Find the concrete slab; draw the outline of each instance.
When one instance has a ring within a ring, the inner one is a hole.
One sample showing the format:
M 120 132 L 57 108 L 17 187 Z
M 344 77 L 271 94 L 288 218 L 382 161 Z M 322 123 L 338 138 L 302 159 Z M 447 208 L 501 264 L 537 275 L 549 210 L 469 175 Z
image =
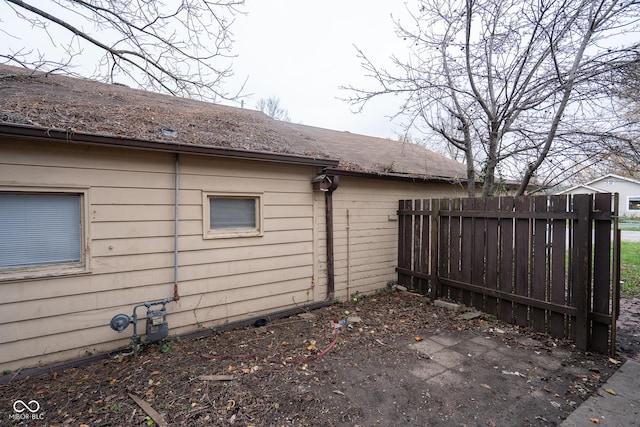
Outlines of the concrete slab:
M 448 368 L 452 368 L 459 365 L 463 362 L 468 359 L 468 356 L 463 355 L 455 351 L 447 349 L 444 349 L 431 355 L 432 360 Z
M 435 353 L 442 350 L 445 346 L 434 341 L 430 339 L 422 339 L 424 340 L 410 344 L 409 343 L 409 348 L 416 350 L 421 353 L 430 356 Z
M 598 424 L 602 426 L 624 426 L 635 427 L 640 426 L 640 364 L 632 361 L 627 361 L 620 369 L 611 376 L 598 392 L 580 405 L 560 426 L 565 427 L 574 427 Z M 607 390 L 614 391 L 616 395 L 610 394 Z
M 445 386 L 450 389 L 462 388 L 468 386 L 470 379 L 462 373 L 457 372 L 450 370 L 446 370 L 440 374 L 433 377 L 427 380 L 427 384 L 432 384 L 440 386 Z
M 460 311 L 463 307 L 459 304 L 440 300 L 436 300 L 435 302 L 434 300 L 434 306 L 439 307 L 445 308 L 452 311 Z
M 435 342 L 447 347 L 455 345 L 462 341 L 463 339 L 459 337 L 455 337 L 450 335 L 434 335 L 429 337 L 430 340 L 435 341 Z
M 495 348 L 501 345 L 489 337 L 482 337 L 478 336 L 471 339 L 471 342 L 478 344 L 491 349 Z
M 430 361 L 420 361 L 410 372 L 417 377 L 422 379 L 427 380 L 436 376 L 442 373 L 448 369 L 446 367 L 434 361 L 428 360 Z
M 477 311 L 471 311 L 463 313 L 460 317 L 464 320 L 471 320 L 479 317 L 483 314 L 481 312 Z
M 469 340 L 470 341 L 463 341 L 450 348 L 466 356 L 477 357 L 491 349 L 483 345 L 480 345 L 474 342 Z

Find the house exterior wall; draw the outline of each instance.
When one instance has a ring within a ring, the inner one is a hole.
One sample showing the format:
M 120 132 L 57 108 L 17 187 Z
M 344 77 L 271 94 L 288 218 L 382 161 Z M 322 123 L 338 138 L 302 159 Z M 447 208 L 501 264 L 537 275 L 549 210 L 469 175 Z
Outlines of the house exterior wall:
M 337 190 L 333 193 L 334 253 L 335 275 L 335 298 L 344 300 L 357 292 L 365 294 L 384 288 L 388 281 L 396 279 L 398 231 L 397 211 L 399 199 L 422 199 L 452 197 L 465 197 L 467 193 L 462 186 L 454 184 L 413 183 L 378 179 L 369 179 L 346 177 L 342 176 Z M 319 259 L 317 266 L 317 274 L 321 286 L 326 286 L 326 251 L 324 203 L 318 203 L 316 208 L 319 225 L 316 229 Z M 315 196 L 323 201 L 324 195 L 320 193 Z M 327 292 L 324 288 L 320 292 Z
M 629 180 L 621 179 L 617 177 L 610 176 L 606 176 L 596 181 L 593 181 L 588 184 L 589 188 L 581 186 L 576 187 L 567 191 L 566 194 L 577 194 L 592 193 L 594 189 L 601 192 L 612 193 L 619 193 L 619 215 L 623 217 L 640 217 L 640 209 L 631 209 L 633 204 L 630 205 L 630 199 L 640 200 L 640 184 Z
M 52 143 L 2 141 L 0 145 L 0 191 L 81 191 L 83 195 L 83 216 L 87 261 L 84 270 L 63 273 L 54 270 L 36 275 L 0 272 L 0 370 L 11 370 L 75 358 L 128 345 L 132 330 L 131 326 L 120 335 L 109 328 L 109 320 L 117 313 L 132 314 L 133 305 L 146 301 L 154 301 L 173 296 L 174 204 L 175 154 Z M 316 221 L 311 179 L 318 171 L 313 167 L 205 157 L 180 154 L 179 160 L 179 239 L 178 274 L 180 301 L 167 304 L 170 335 L 189 332 L 313 302 L 325 297 L 315 289 L 317 281 L 314 277 Z M 203 193 L 259 194 L 262 205 L 263 230 L 261 236 L 205 239 L 203 235 Z M 138 333 L 143 334 L 145 321 L 138 323 Z M 145 308 L 137 310 L 140 317 L 145 315 Z

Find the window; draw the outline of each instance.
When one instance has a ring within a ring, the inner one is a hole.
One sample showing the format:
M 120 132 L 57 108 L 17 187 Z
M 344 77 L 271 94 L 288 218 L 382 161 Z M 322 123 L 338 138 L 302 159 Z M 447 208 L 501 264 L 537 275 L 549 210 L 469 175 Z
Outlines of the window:
M 19 278 L 27 272 L 31 278 L 40 271 L 47 275 L 58 273 L 62 274 L 66 271 L 77 273 L 79 268 L 85 269 L 83 242 L 85 234 L 83 227 L 83 207 L 84 193 L 34 193 L 0 192 L 0 278 L 7 279 Z
M 216 193 L 204 193 L 203 200 L 203 205 L 204 209 L 203 216 L 203 230 L 204 238 L 236 237 L 257 236 L 262 235 L 262 218 L 261 216 L 262 206 L 261 202 L 262 198 L 260 194 L 235 194 L 231 195 Z
M 628 210 L 640 210 L 640 196 L 636 197 L 629 197 L 628 208 Z

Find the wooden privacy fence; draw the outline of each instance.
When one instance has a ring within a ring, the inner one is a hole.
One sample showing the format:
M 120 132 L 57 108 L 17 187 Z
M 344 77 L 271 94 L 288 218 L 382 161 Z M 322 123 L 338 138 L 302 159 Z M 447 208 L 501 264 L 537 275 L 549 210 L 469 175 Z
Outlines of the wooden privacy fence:
M 398 283 L 433 298 L 447 298 L 481 310 L 502 320 L 561 338 L 573 339 L 579 349 L 615 354 L 615 323 L 619 306 L 619 234 L 617 228 L 617 194 L 574 195 L 422 200 L 400 200 L 399 205 Z

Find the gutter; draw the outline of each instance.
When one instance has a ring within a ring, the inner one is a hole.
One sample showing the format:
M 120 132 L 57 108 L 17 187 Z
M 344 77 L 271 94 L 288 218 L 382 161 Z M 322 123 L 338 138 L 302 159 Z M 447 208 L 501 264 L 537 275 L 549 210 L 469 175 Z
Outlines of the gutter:
M 434 176 L 414 174 L 398 174 L 390 173 L 386 174 L 382 173 L 366 172 L 339 169 L 331 167 L 326 169 L 326 173 L 332 175 L 368 179 L 375 179 L 408 182 L 418 183 L 416 182 L 427 183 L 443 183 L 447 184 L 458 183 L 463 183 L 467 181 L 466 177 L 457 177 L 453 176 L 449 177 L 443 176 Z

